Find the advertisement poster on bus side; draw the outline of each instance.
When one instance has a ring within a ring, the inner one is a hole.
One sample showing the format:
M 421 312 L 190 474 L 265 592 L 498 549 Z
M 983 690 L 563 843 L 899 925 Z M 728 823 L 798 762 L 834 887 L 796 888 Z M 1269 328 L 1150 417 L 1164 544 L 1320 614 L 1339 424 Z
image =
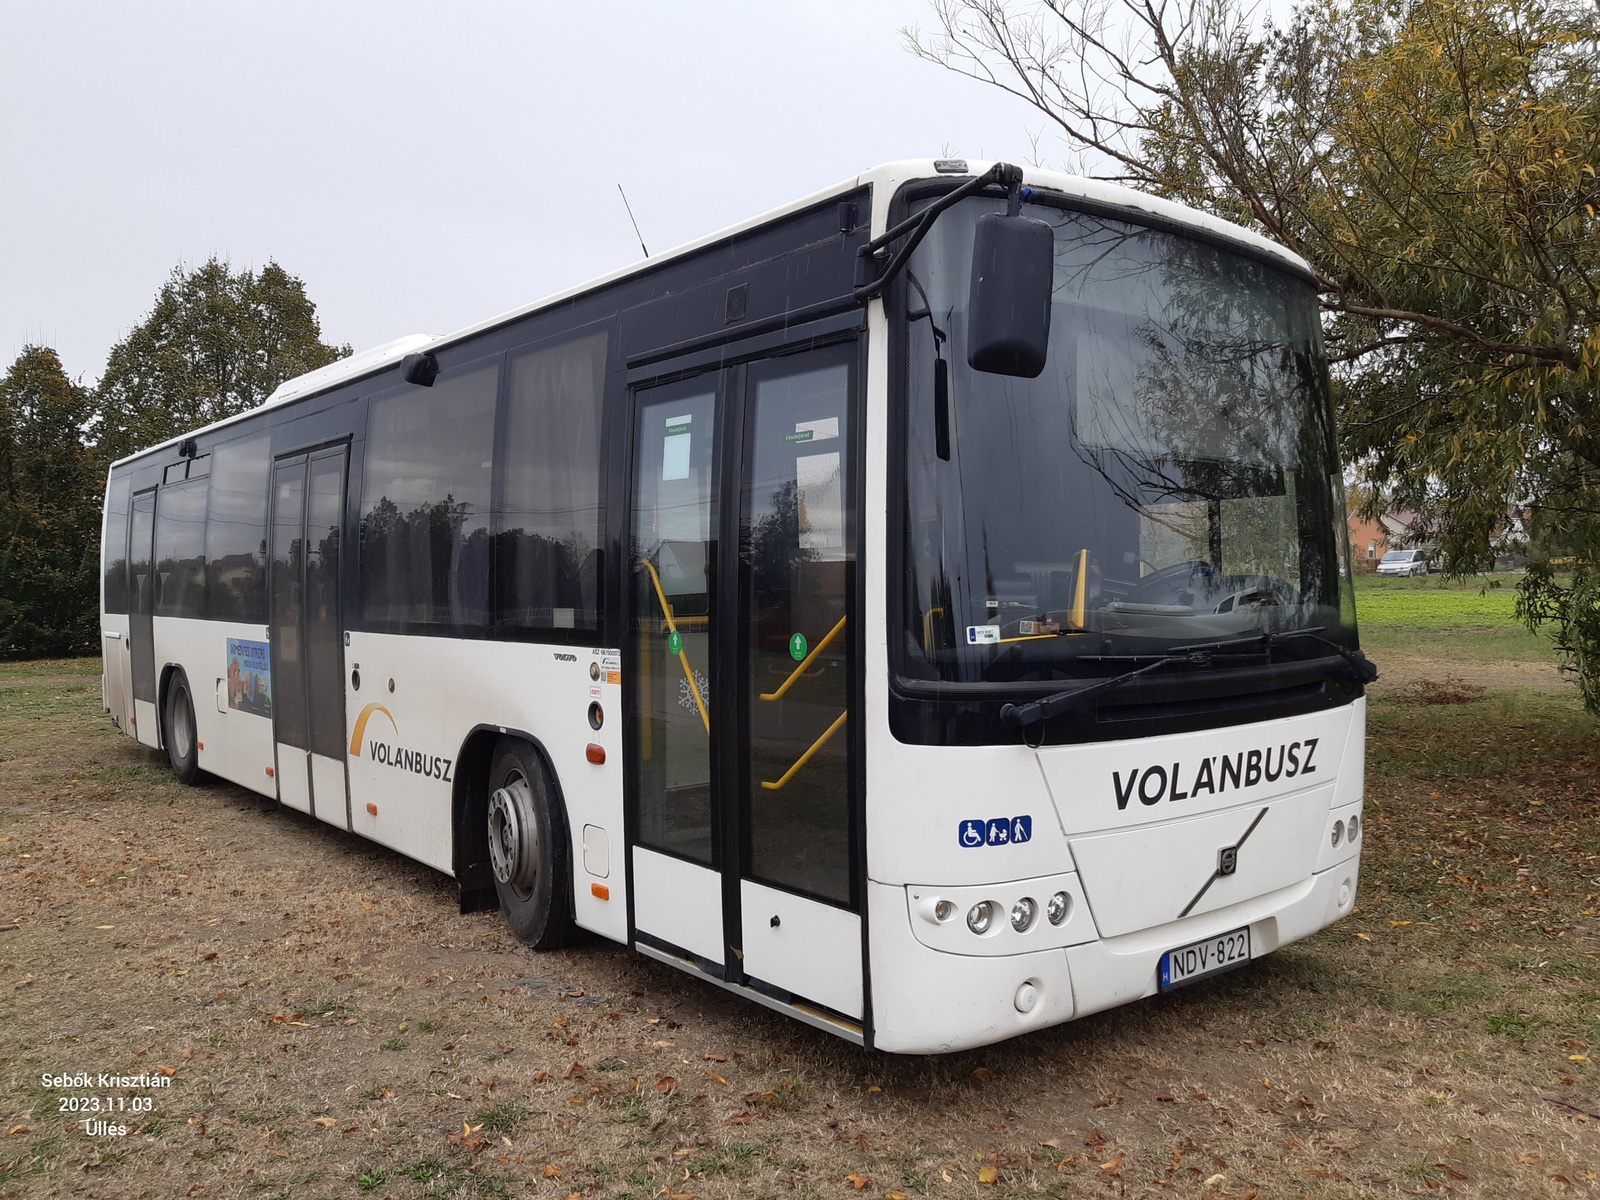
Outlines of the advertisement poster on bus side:
M 267 717 L 272 717 L 270 654 L 270 643 L 228 638 L 227 643 L 227 670 L 228 706 L 233 709 Z

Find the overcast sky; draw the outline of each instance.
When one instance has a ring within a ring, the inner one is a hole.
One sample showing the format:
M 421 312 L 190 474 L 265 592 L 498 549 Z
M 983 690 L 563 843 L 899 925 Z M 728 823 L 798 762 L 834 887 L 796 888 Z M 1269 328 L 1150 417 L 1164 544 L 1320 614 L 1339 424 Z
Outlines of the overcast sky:
M 523 3 L 81 3 L 0 1 L 0 370 L 28 343 L 54 345 L 72 376 L 95 381 L 111 345 L 144 316 L 171 267 L 220 255 L 240 266 L 276 261 L 305 280 L 327 339 L 362 349 L 410 332 L 444 333 L 635 261 L 640 251 L 615 186 L 621 182 L 654 253 L 827 186 L 881 161 L 950 153 L 1026 160 L 1043 121 L 1022 103 L 914 59 L 901 48 L 900 27 L 930 21 L 926 0 L 840 0 Z M 1064 150 L 1046 141 L 1040 154 L 1057 164 Z

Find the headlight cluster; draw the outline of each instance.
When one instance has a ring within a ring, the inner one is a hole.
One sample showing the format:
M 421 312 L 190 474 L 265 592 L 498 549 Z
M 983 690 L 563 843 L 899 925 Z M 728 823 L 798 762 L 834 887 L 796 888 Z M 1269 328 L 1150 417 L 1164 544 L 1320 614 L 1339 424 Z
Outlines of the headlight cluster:
M 1003 905 L 993 900 L 983 900 L 973 905 L 966 914 L 966 924 L 971 932 L 980 936 L 986 935 L 996 928 L 996 918 L 1003 910 Z M 1026 933 L 1036 925 L 1040 910 L 1039 902 L 1032 897 L 1022 897 L 1012 904 L 1009 913 L 1010 926 L 1018 933 Z M 1050 926 L 1060 926 L 1071 913 L 1072 897 L 1067 891 L 1058 891 L 1049 898 L 1044 907 L 1044 914 Z M 933 907 L 934 915 L 939 922 L 946 922 L 954 916 L 956 905 L 948 900 L 938 900 Z
M 1335 820 L 1331 832 L 1331 843 L 1333 847 L 1338 847 L 1346 839 L 1352 844 L 1356 842 L 1360 834 L 1360 816 L 1353 814 L 1347 821 Z

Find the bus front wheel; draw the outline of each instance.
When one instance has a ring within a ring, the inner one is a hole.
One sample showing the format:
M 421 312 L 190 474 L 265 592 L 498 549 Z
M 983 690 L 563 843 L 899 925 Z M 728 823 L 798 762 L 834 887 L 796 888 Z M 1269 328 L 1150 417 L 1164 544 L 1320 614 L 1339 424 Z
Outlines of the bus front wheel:
M 569 944 L 575 933 L 572 913 L 569 841 L 561 808 L 540 757 L 526 742 L 505 738 L 498 747 L 491 766 L 486 829 L 492 868 L 500 905 L 515 936 L 538 950 Z
M 198 763 L 198 743 L 197 728 L 187 677 L 179 670 L 172 677 L 168 687 L 164 709 L 163 736 L 171 767 L 180 783 L 191 786 L 199 781 L 201 773 Z

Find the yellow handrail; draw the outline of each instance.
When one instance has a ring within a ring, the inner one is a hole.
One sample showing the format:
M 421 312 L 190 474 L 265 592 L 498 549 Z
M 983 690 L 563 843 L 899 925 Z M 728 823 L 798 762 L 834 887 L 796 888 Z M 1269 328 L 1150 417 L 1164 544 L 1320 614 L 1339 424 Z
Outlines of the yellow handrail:
M 707 733 L 709 734 L 709 717 L 705 703 L 695 679 L 685 651 L 680 647 L 678 655 L 685 676 L 695 700 Z M 670 633 L 677 633 L 674 617 L 666 598 L 657 571 L 647 558 L 642 562 L 650 574 Z
M 1085 548 L 1079 551 L 1077 574 L 1074 591 L 1074 599 L 1069 615 L 1069 624 L 1073 629 L 1084 630 L 1086 622 L 1086 604 L 1089 551 Z
M 778 790 L 784 787 L 790 780 L 832 736 L 845 722 L 848 714 L 846 709 L 833 723 L 805 752 L 777 782 L 761 781 L 761 788 L 768 790 Z
M 767 701 L 774 701 L 782 697 L 800 675 L 831 642 L 845 626 L 848 617 L 842 617 L 839 621 L 806 657 L 797 665 L 784 682 L 775 692 L 761 694 L 760 699 Z

